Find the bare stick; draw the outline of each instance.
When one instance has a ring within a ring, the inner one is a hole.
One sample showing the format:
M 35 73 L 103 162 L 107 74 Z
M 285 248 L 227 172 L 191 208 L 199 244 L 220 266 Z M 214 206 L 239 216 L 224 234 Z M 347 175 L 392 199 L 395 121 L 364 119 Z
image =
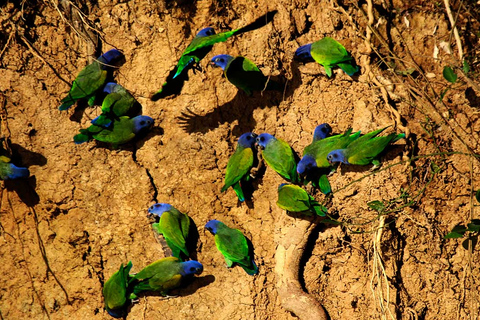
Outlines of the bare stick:
M 460 61 L 463 61 L 463 50 L 460 37 L 458 31 L 456 27 L 456 23 L 450 8 L 449 1 L 450 0 L 444 0 L 444 5 L 445 3 L 446 10 L 448 17 L 453 29 L 453 33 L 456 41 L 458 53 Z

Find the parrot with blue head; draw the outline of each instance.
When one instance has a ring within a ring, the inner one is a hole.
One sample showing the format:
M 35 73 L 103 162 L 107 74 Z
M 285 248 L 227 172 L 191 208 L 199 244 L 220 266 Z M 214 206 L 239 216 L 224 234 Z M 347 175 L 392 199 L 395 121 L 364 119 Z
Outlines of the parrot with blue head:
M 332 130 L 331 126 L 327 123 L 324 123 L 319 125 L 314 129 L 313 139 L 312 143 L 313 142 L 324 139 L 330 136 L 332 132 Z
M 325 216 L 327 212 L 327 209 L 319 203 L 301 187 L 283 183 L 278 188 L 278 196 L 277 205 L 282 209 L 286 210 L 290 212 L 302 212 L 312 216 L 312 212 L 313 213 L 319 216 Z
M 214 235 L 216 247 L 224 257 L 228 268 L 233 267 L 233 263 L 236 263 L 240 266 L 250 275 L 254 275 L 258 273 L 258 268 L 253 259 L 253 255 L 251 252 L 246 238 L 240 230 L 231 228 L 227 226 L 223 223 L 217 220 L 210 220 L 205 226 L 206 229 Z
M 153 125 L 154 121 L 151 117 L 142 115 L 131 118 L 124 116 L 120 117 L 119 120 L 114 120 L 112 124 L 109 128 L 104 128 L 100 126 L 92 125 L 86 129 L 81 129 L 79 134 L 74 136 L 74 141 L 77 145 L 94 139 L 103 142 L 112 144 L 113 148 L 117 148 L 118 145 L 126 143 L 132 140 L 135 136 L 148 129 Z
M 255 64 L 250 60 L 241 56 L 235 57 L 225 54 L 214 56 L 211 60 L 212 64 L 222 69 L 226 79 L 238 88 L 244 91 L 249 96 L 253 94 L 253 91 L 274 90 L 282 90 L 281 85 L 265 76 Z
M 103 92 L 107 93 L 101 105 L 102 114 L 91 121 L 92 124 L 103 127 L 108 127 L 112 124 L 114 119 L 118 119 L 122 116 L 135 116 L 140 112 L 141 106 L 135 98 L 124 88 L 120 85 L 113 82 L 109 82 L 104 86 Z
M 163 296 L 166 296 L 170 290 L 180 287 L 184 282 L 192 278 L 195 274 L 200 275 L 203 271 L 203 265 L 197 261 L 193 260 L 183 262 L 179 259 L 175 257 L 167 257 L 162 259 L 158 260 L 147 266 L 134 276 L 131 281 L 131 285 L 133 286 L 133 292 L 130 296 L 131 299 L 136 299 L 139 293 L 146 291 L 154 291 L 159 293 Z
M 179 90 L 175 87 L 179 86 L 181 87 L 187 78 L 187 71 L 202 60 L 210 51 L 214 44 L 227 41 L 227 39 L 235 35 L 237 35 L 257 29 L 272 21 L 274 16 L 278 12 L 275 10 L 268 13 L 244 27 L 237 29 L 216 34 L 213 28 L 209 27 L 200 30 L 182 54 L 174 70 L 170 74 L 160 90 L 151 97 L 152 102 L 172 94 L 178 94 Z
M 248 181 L 250 178 L 249 172 L 253 166 L 255 158 L 254 155 L 256 151 L 254 147 L 257 135 L 249 132 L 243 134 L 239 137 L 236 149 L 234 153 L 230 158 L 227 164 L 224 187 L 222 187 L 221 192 L 225 192 L 230 187 L 232 187 L 236 194 L 239 200 L 243 202 L 245 198 L 241 185 L 241 181 Z
M 344 72 L 350 76 L 356 73 L 359 69 L 354 60 L 341 43 L 329 37 L 324 38 L 311 44 L 304 45 L 298 48 L 295 53 L 295 57 L 301 60 L 308 60 L 312 59 L 323 66 L 328 77 L 332 77 L 332 68 L 336 66 L 340 67 Z
M 388 145 L 406 137 L 404 133 L 400 134 L 392 133 L 386 136 L 377 136 L 387 128 L 386 126 L 385 128 L 379 129 L 366 134 L 354 141 L 344 148 L 337 148 L 328 153 L 327 159 L 330 163 L 341 162 L 345 164 L 364 165 L 372 164 L 377 167 L 380 163 L 376 158 Z
M 114 318 L 120 318 L 125 317 L 127 313 L 127 309 L 130 303 L 128 288 L 131 277 L 129 273 L 132 266 L 131 260 L 125 267 L 122 263 L 118 271 L 115 272 L 105 283 L 103 289 L 103 293 L 106 311 Z
M 187 248 L 187 244 L 190 227 L 190 219 L 188 215 L 181 212 L 171 205 L 166 203 L 158 203 L 151 206 L 148 210 L 149 213 L 157 216 L 160 218 L 158 223 L 151 224 L 154 231 L 164 236 L 165 240 L 172 251 L 173 256 L 183 260 L 189 257 L 189 253 Z
M 287 142 L 272 135 L 267 133 L 261 133 L 256 139 L 256 143 L 262 150 L 262 156 L 267 165 L 274 170 L 284 178 L 294 183 L 298 182 L 297 168 L 296 158 L 294 152 Z
M 11 159 L 5 156 L 0 156 L 0 180 L 19 179 L 29 178 L 30 173 L 28 169 L 23 167 L 18 167 L 12 163 L 10 163 Z
M 88 104 L 91 105 L 95 104 L 96 93 L 101 90 L 115 67 L 119 66 L 125 62 L 125 56 L 118 49 L 111 49 L 94 61 L 82 69 L 73 82 L 67 97 L 61 100 L 62 104 L 59 108 L 59 110 L 67 110 L 80 99 L 88 99 Z

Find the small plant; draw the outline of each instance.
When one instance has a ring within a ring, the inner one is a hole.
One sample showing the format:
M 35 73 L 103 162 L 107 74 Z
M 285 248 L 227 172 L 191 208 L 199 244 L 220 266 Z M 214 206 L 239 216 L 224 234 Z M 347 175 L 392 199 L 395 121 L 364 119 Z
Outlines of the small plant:
M 468 249 L 470 239 L 472 242 L 472 249 L 474 249 L 478 241 L 478 238 L 480 234 L 480 219 L 472 219 L 470 223 L 465 226 L 461 224 L 456 225 L 444 238 L 446 239 L 457 238 L 461 238 L 465 236 L 467 237 L 462 243 L 462 245 L 467 251 Z M 480 203 L 480 188 L 475 195 L 476 200 Z

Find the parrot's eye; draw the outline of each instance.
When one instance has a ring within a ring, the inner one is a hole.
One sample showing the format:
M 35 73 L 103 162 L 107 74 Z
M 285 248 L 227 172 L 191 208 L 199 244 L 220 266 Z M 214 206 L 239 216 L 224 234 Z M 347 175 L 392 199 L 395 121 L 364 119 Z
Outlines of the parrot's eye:
M 141 121 L 140 124 L 140 125 L 144 126 L 142 125 L 145 125 L 146 122 L 145 121 Z
M 190 270 L 192 272 L 193 272 L 197 269 L 195 267 L 191 267 Z
M 264 137 L 261 137 L 259 140 L 262 142 L 265 140 Z
M 219 58 L 218 61 L 220 62 L 224 62 L 224 59 L 223 58 Z

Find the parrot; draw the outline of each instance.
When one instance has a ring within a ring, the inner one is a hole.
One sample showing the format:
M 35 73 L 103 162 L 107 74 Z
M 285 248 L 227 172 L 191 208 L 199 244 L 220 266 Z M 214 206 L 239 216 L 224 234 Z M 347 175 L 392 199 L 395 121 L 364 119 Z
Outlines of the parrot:
M 360 131 L 359 131 L 351 135 L 352 129 L 350 129 L 343 134 L 331 136 L 327 138 L 313 142 L 304 149 L 302 158 L 297 165 L 297 172 L 301 175 L 306 174 L 311 168 L 329 168 L 331 165 L 327 159 L 327 155 L 334 150 L 344 148 L 346 147 L 360 136 Z
M 327 209 L 319 203 L 303 189 L 300 187 L 295 185 L 291 185 L 283 183 L 278 188 L 278 198 L 277 205 L 282 209 L 286 210 L 290 212 L 306 212 L 309 216 L 312 212 L 320 216 L 326 216 Z
M 351 76 L 359 70 L 359 67 L 356 65 L 354 60 L 347 51 L 344 46 L 335 40 L 329 37 L 324 38 L 311 44 L 304 45 L 298 48 L 295 53 L 295 57 L 304 60 L 312 59 L 323 66 L 328 77 L 332 77 L 332 67 L 338 66 L 347 74 Z
M 245 180 L 247 181 L 250 179 L 249 172 L 253 166 L 255 158 L 254 154 L 256 150 L 254 146 L 257 135 L 249 132 L 241 135 L 238 141 L 236 149 L 234 153 L 229 160 L 227 165 L 224 185 L 221 190 L 221 192 L 225 192 L 230 187 L 232 187 L 238 198 L 242 203 L 245 199 L 242 188 L 240 184 L 241 180 Z
M 331 134 L 332 130 L 331 126 L 327 123 L 324 123 L 317 126 L 314 131 L 313 138 L 313 142 L 329 137 Z
M 163 296 L 167 296 L 168 291 L 181 286 L 183 281 L 191 278 L 195 274 L 200 275 L 203 271 L 203 265 L 197 261 L 193 260 L 183 262 L 179 259 L 175 257 L 167 257 L 156 261 L 146 267 L 134 276 L 131 281 L 131 285 L 133 286 L 133 292 L 130 296 L 131 299 L 136 299 L 138 294 L 144 291 L 154 291 L 158 292 Z
M 223 223 L 217 220 L 210 220 L 204 227 L 213 234 L 217 248 L 224 257 L 227 265 L 227 267 L 232 267 L 233 263 L 237 263 L 239 265 L 250 275 L 254 275 L 258 273 L 258 268 L 252 257 L 246 238 L 240 230 L 236 229 L 230 228 Z
M 120 117 L 119 120 L 114 120 L 111 128 L 104 128 L 99 126 L 93 125 L 86 129 L 81 129 L 79 134 L 74 136 L 74 141 L 77 145 L 88 141 L 92 139 L 112 144 L 115 149 L 118 145 L 126 143 L 133 139 L 138 134 L 144 130 L 148 129 L 152 126 L 154 121 L 151 117 L 142 115 L 131 118 L 124 116 Z
M 345 147 L 341 147 L 328 153 L 327 159 L 330 163 L 341 162 L 346 164 L 363 165 L 367 165 L 371 163 L 375 166 L 377 166 L 381 163 L 375 159 L 390 143 L 393 143 L 405 137 L 405 134 L 400 134 L 392 133 L 386 136 L 382 136 L 378 137 L 378 135 L 388 127 L 387 127 L 373 131 L 362 136 Z
M 129 92 L 120 85 L 113 82 L 108 82 L 105 86 L 103 90 L 107 94 L 103 100 L 101 110 L 102 110 L 102 114 L 91 121 L 92 124 L 106 128 L 110 126 L 114 119 L 117 119 L 122 116 L 133 116 L 139 113 L 141 106 Z
M 297 165 L 295 155 L 291 147 L 284 140 L 276 138 L 274 136 L 267 133 L 261 133 L 256 139 L 256 143 L 262 150 L 262 157 L 268 165 L 284 178 L 294 183 L 298 182 Z
M 103 289 L 103 293 L 105 304 L 105 308 L 109 314 L 115 318 L 121 318 L 126 316 L 128 304 L 130 303 L 129 299 L 128 288 L 129 281 L 131 277 L 129 274 L 130 270 L 132 267 L 132 263 L 130 260 L 125 267 L 122 263 L 119 270 L 114 273 L 105 283 Z
M 241 56 L 234 57 L 225 54 L 214 56 L 211 60 L 212 64 L 221 68 L 224 72 L 225 78 L 238 88 L 243 90 L 248 96 L 252 95 L 253 91 L 274 90 L 281 90 L 282 88 L 279 83 L 272 80 L 270 81 L 259 69 L 253 62 L 246 58 Z
M 102 89 L 109 76 L 115 66 L 119 66 L 125 62 L 124 54 L 116 49 L 111 49 L 94 61 L 82 69 L 73 82 L 67 97 L 61 100 L 62 104 L 59 108 L 59 110 L 68 110 L 76 101 L 84 98 L 88 99 L 88 104 L 93 105 L 95 101 L 95 94 Z
M 186 71 L 194 65 L 199 63 L 210 51 L 215 43 L 225 42 L 229 37 L 257 29 L 272 21 L 274 16 L 278 12 L 275 10 L 267 13 L 253 22 L 246 26 L 241 28 L 216 34 L 213 28 L 209 27 L 200 30 L 182 54 L 174 70 L 173 76 L 169 75 L 166 82 L 165 82 L 160 90 L 151 97 L 152 102 L 171 94 L 177 93 L 178 90 L 176 90 L 169 85 L 169 82 L 176 79 L 182 75 L 184 80 L 186 80 Z M 179 83 L 175 83 L 175 85 L 183 85 L 183 81 Z
M 148 210 L 149 213 L 159 216 L 160 218 L 159 222 L 152 225 L 152 228 L 159 234 L 163 234 L 165 240 L 172 251 L 173 256 L 183 260 L 189 257 L 189 253 L 186 245 L 190 227 L 190 219 L 187 214 L 182 213 L 170 204 L 164 203 L 158 203 L 151 206 Z
M 29 170 L 26 168 L 22 167 L 18 167 L 11 163 L 10 164 L 11 159 L 5 156 L 0 156 L 0 180 L 16 179 L 23 178 L 28 178 L 30 174 Z

